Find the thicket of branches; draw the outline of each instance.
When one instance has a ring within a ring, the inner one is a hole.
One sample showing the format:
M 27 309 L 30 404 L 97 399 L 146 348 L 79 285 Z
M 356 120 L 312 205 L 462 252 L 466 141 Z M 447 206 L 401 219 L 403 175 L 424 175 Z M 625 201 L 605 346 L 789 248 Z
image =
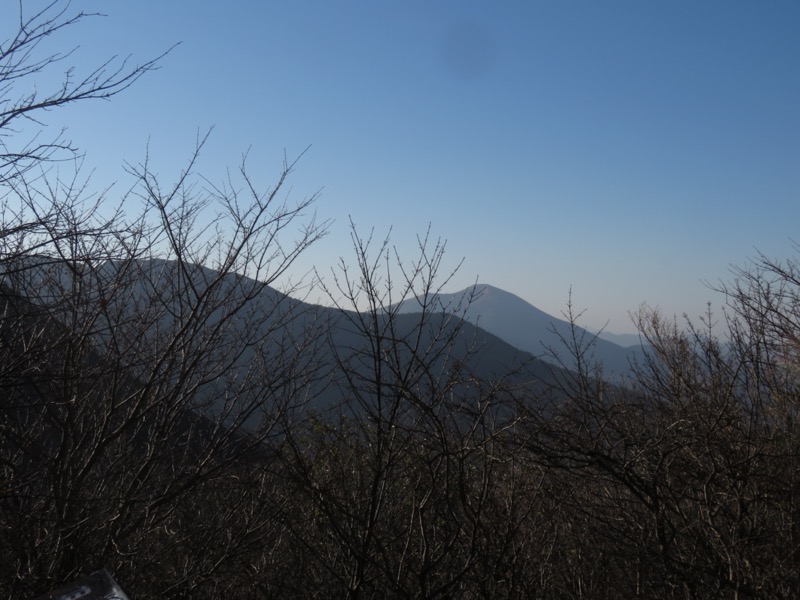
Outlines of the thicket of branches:
M 58 0 L 30 17 L 22 3 L 19 25 L 0 49 L 0 597 L 32 597 L 105 566 L 132 598 L 451 598 L 790 598 L 800 593 L 800 435 L 797 424 L 800 395 L 800 262 L 759 257 L 718 290 L 728 300 L 722 329 L 711 321 L 679 323 L 643 309 L 637 323 L 650 349 L 625 382 L 605 379 L 576 335 L 566 346 L 578 368 L 491 373 L 482 367 L 480 333 L 433 300 L 448 282 L 443 245 L 424 236 L 411 262 L 353 229 L 354 254 L 327 279 L 333 311 L 307 306 L 269 287 L 327 227 L 313 219 L 313 196 L 292 203 L 283 186 L 295 164 L 282 164 L 273 188 L 257 191 L 245 167 L 220 186 L 194 186 L 194 163 L 202 141 L 172 185 L 156 179 L 146 161 L 131 170 L 138 182 L 122 214 L 63 166 L 75 150 L 58 140 L 18 139 L 12 124 L 62 104 L 115 95 L 155 66 L 106 65 L 41 96 L 25 90 L 38 74 L 59 65 L 59 55 L 37 54 L 38 42 L 87 17 Z M 398 303 L 417 298 L 417 314 L 401 313 Z

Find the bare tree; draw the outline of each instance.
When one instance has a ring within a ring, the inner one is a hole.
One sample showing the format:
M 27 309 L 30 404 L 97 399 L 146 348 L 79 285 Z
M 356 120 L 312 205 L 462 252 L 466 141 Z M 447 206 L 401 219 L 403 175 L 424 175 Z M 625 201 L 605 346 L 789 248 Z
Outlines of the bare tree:
M 138 185 L 116 204 L 76 172 L 49 163 L 75 157 L 76 150 L 61 135 L 45 140 L 36 131 L 43 113 L 72 102 L 113 97 L 157 65 L 155 60 L 136 66 L 114 59 L 83 75 L 67 68 L 61 84 L 48 92 L 29 83 L 69 60 L 70 52 L 49 53 L 43 44 L 91 15 L 73 11 L 69 2 L 55 1 L 29 16 L 21 2 L 18 27 L 0 47 L 0 218 L 0 564 L 0 597 L 29 597 L 106 565 L 133 597 L 213 597 L 247 581 L 247 569 L 264 561 L 276 525 L 268 508 L 287 499 L 263 471 L 271 437 L 284 434 L 276 424 L 304 402 L 315 372 L 312 318 L 302 304 L 270 287 L 327 228 L 313 214 L 314 195 L 293 201 L 284 185 L 296 162 L 285 160 L 271 189 L 258 190 L 244 165 L 219 185 L 212 185 L 193 171 L 206 137 L 200 138 L 185 168 L 171 184 L 155 177 L 147 160 L 128 166 Z
M 339 320 L 331 329 L 334 366 L 331 383 L 339 400 L 304 428 L 295 428 L 284 453 L 286 469 L 307 505 L 306 517 L 293 522 L 298 540 L 307 546 L 310 559 L 319 565 L 328 585 L 349 597 L 461 597 L 478 588 L 477 579 L 490 579 L 497 573 L 480 565 L 496 531 L 490 531 L 501 477 L 507 466 L 501 457 L 502 437 L 514 424 L 514 415 L 506 411 L 511 400 L 502 378 L 495 381 L 477 373 L 482 339 L 462 318 L 471 297 L 465 296 L 460 307 L 440 305 L 439 294 L 452 275 L 439 278 L 445 246 L 426 237 L 419 238 L 419 253 L 411 263 L 402 262 L 385 238 L 373 254 L 371 238 L 362 238 L 353 230 L 356 269 L 351 270 L 344 261 L 334 276 L 330 296 L 339 309 Z M 411 302 L 419 312 L 409 314 L 401 312 L 402 303 Z
M 0 382 L 4 390 L 3 462 L 10 502 L 3 504 L 2 534 L 17 585 L 65 581 L 94 561 L 104 561 L 133 582 L 144 561 L 158 558 L 146 549 L 172 553 L 209 523 L 187 520 L 180 508 L 198 501 L 194 498 L 258 453 L 284 412 L 303 400 L 299 392 L 314 374 L 312 339 L 295 300 L 268 287 L 309 243 L 323 233 L 324 227 L 307 220 L 289 244 L 278 242 L 284 229 L 302 218 L 313 197 L 290 206 L 278 197 L 280 186 L 292 167 L 286 164 L 274 189 L 245 198 L 238 191 L 197 193 L 187 184 L 188 170 L 174 186 L 161 191 L 145 165 L 139 173 L 144 211 L 134 222 L 114 221 L 87 228 L 72 222 L 73 235 L 49 240 L 36 255 L 7 256 L 3 295 L 3 364 Z M 197 223 L 200 208 L 215 202 L 215 234 L 209 237 Z M 183 577 L 194 584 L 202 579 L 205 562 L 196 561 Z M 25 247 L 25 240 L 6 235 L 11 246 Z M 174 587 L 176 572 L 163 573 Z M 232 511 L 235 502 L 219 505 Z
M 0 44 L 0 184 L 6 184 L 25 175 L 32 169 L 39 169 L 44 162 L 72 159 L 78 151 L 65 136 L 63 129 L 53 136 L 46 136 L 44 129 L 44 115 L 55 108 L 76 102 L 92 99 L 108 99 L 125 90 L 146 73 L 156 68 L 165 54 L 139 64 L 131 64 L 131 60 L 114 57 L 85 72 L 80 72 L 68 63 L 75 49 L 49 50 L 48 42 L 79 22 L 99 15 L 73 9 L 69 1 L 53 0 L 45 5 L 19 1 L 18 20 L 6 22 L 3 26 L 3 40 Z M 52 86 L 41 85 L 47 79 L 55 82 Z M 63 76 L 56 75 L 60 68 Z
M 723 287 L 731 309 L 724 327 L 719 327 L 710 311 L 698 326 L 688 319 L 683 326 L 645 307 L 637 316 L 637 324 L 648 345 L 646 359 L 637 365 L 632 379 L 624 383 L 604 381 L 601 372 L 592 368 L 558 372 L 551 380 L 552 394 L 548 402 L 529 398 L 526 410 L 528 433 L 523 443 L 533 461 L 545 467 L 569 492 L 564 498 L 558 527 L 563 533 L 554 546 L 553 561 L 563 589 L 578 597 L 616 596 L 661 597 L 790 597 L 797 584 L 796 518 L 798 438 L 794 424 L 798 394 L 798 377 L 790 359 L 796 350 L 796 280 L 792 274 L 792 263 L 762 262 L 757 270 L 739 271 L 733 286 Z M 580 344 L 570 347 L 579 365 L 586 352 Z M 731 332 L 725 339 L 716 337 L 719 329 Z

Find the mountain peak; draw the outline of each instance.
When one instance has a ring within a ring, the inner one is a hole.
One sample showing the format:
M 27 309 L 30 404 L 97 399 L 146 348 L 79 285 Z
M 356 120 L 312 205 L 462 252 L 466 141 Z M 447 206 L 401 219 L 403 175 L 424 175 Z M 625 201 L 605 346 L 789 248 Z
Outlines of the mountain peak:
M 569 355 L 563 341 L 573 339 L 573 324 L 548 314 L 516 295 L 490 284 L 476 283 L 458 292 L 446 294 L 442 293 L 426 299 L 428 306 L 434 305 L 440 310 L 458 315 L 520 349 L 546 359 L 553 349 L 561 355 Z M 576 325 L 578 339 L 590 345 L 596 359 L 603 363 L 608 370 L 620 373 L 629 371 L 629 358 L 640 349 L 624 348 Z M 400 304 L 400 312 L 419 312 L 422 303 L 413 299 Z

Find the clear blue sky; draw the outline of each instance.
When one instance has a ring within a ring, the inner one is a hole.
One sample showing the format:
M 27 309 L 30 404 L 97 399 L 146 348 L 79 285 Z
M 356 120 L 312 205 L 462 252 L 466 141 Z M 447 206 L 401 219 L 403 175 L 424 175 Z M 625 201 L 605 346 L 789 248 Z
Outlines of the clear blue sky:
M 478 281 L 501 287 L 556 315 L 563 309 L 571 286 L 576 307 L 588 309 L 583 323 L 620 332 L 633 330 L 626 313 L 645 302 L 671 313 L 703 314 L 708 299 L 718 307 L 723 300 L 703 283 L 727 278 L 730 265 L 741 265 L 758 250 L 775 257 L 789 256 L 792 239 L 800 241 L 800 3 L 793 1 L 531 1 L 413 0 L 169 1 L 75 2 L 107 13 L 106 18 L 87 21 L 64 36 L 82 47 L 74 59 L 79 66 L 119 53 L 143 62 L 180 41 L 163 65 L 122 96 L 53 114 L 52 126 L 66 125 L 102 181 L 125 181 L 121 163 L 141 160 L 148 140 L 156 169 L 171 178 L 191 149 L 198 128 L 216 127 L 199 167 L 216 179 L 250 147 L 250 165 L 267 184 L 277 171 L 285 148 L 291 157 L 311 145 L 292 181 L 296 195 L 322 190 L 318 215 L 334 220 L 329 236 L 307 253 L 296 272 L 316 266 L 325 272 L 341 255 L 349 259 L 348 215 L 364 230 L 382 234 L 394 226 L 393 239 L 402 253 L 413 255 L 414 235 L 430 226 L 434 235 L 447 239 L 450 264 L 466 259 L 449 292 Z

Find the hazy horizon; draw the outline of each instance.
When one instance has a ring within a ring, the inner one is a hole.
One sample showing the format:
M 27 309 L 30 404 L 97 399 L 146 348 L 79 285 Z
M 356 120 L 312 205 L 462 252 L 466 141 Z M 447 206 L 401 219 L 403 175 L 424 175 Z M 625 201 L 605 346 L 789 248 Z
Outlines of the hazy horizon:
M 99 188 L 118 181 L 110 195 L 125 193 L 130 183 L 122 165 L 143 160 L 148 147 L 151 168 L 171 182 L 189 157 L 198 131 L 215 127 L 197 169 L 213 183 L 237 167 L 249 147 L 249 167 L 265 186 L 276 179 L 285 152 L 292 159 L 310 146 L 290 181 L 294 198 L 323 191 L 316 207 L 320 218 L 333 220 L 330 234 L 311 248 L 291 271 L 295 277 L 316 267 L 323 274 L 342 257 L 352 263 L 348 225 L 351 216 L 361 232 L 381 238 L 392 228 L 392 241 L 404 258 L 413 259 L 417 233 L 447 239 L 447 267 L 464 264 L 444 291 L 455 292 L 478 281 L 507 290 L 555 317 L 565 308 L 570 289 L 586 326 L 622 333 L 634 330 L 627 315 L 645 302 L 670 314 L 702 315 L 708 300 L 719 309 L 724 299 L 709 288 L 759 252 L 778 259 L 790 255 L 800 216 L 800 4 L 784 1 L 767 4 L 735 2 L 601 3 L 369 2 L 209 3 L 169 2 L 110 3 L 90 0 L 78 8 L 106 13 L 106 18 L 88 19 L 66 32 L 80 48 L 64 62 L 62 71 L 74 64 L 80 72 L 115 54 L 142 63 L 181 41 L 154 72 L 111 101 L 82 102 L 53 114 L 50 129 L 68 128 L 67 137 L 86 153 L 85 163 Z M 19 10 L 17 4 L 0 9 L 0 20 Z

